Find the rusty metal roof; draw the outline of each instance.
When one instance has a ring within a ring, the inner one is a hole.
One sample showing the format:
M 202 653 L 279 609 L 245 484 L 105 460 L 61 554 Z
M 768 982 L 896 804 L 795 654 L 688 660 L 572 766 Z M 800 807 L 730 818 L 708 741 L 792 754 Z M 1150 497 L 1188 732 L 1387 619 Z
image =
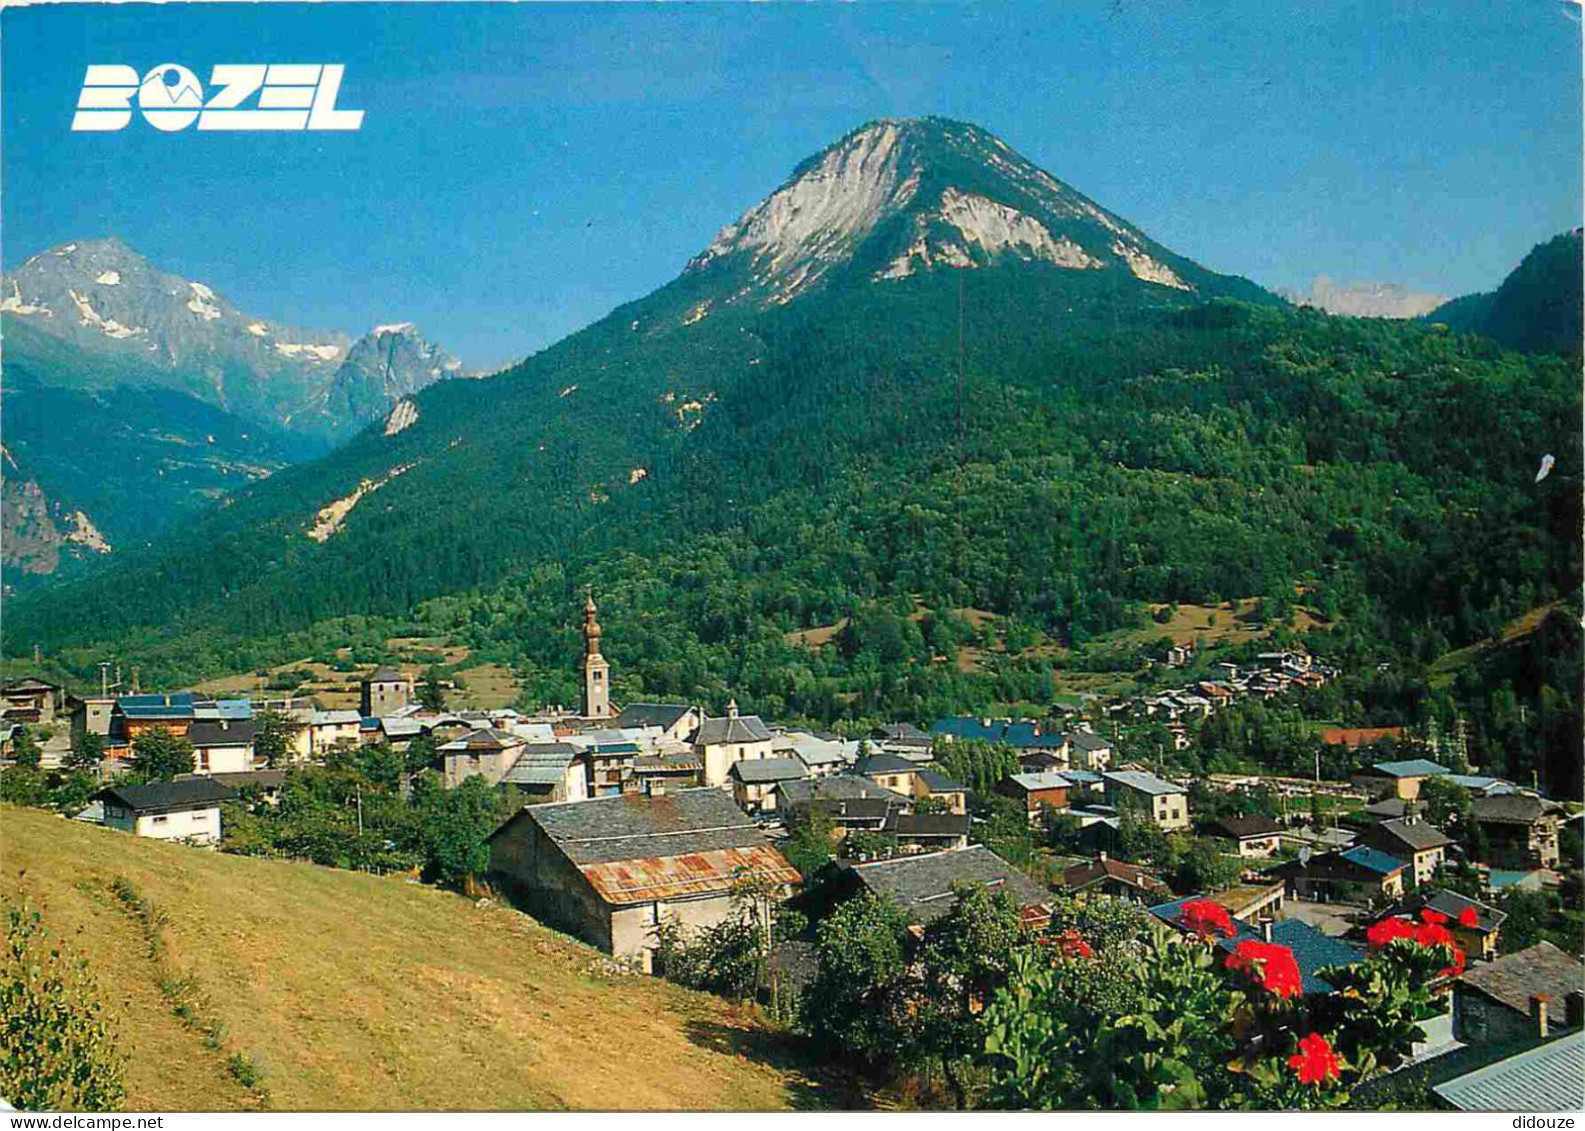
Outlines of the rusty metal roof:
M 728 893 L 736 883 L 750 880 L 782 884 L 800 883 L 800 874 L 769 844 L 717 849 L 674 856 L 630 859 L 580 866 L 581 872 L 605 902 L 618 905 L 682 898 L 689 896 Z

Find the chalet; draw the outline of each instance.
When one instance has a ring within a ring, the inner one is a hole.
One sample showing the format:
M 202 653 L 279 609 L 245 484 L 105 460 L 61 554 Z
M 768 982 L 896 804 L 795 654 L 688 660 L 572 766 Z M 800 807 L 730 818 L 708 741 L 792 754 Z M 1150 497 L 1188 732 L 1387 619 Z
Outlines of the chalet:
M 74 701 L 61 686 L 35 677 L 26 677 L 8 681 L 0 685 L 0 711 L 9 721 L 21 723 L 51 724 L 60 716 L 68 713 Z
M 1313 856 L 1306 862 L 1293 862 L 1278 869 L 1278 874 L 1284 875 L 1295 897 L 1311 901 L 1356 903 L 1366 900 L 1396 900 L 1404 894 L 1405 874 L 1410 871 L 1410 865 L 1378 849 L 1365 845 L 1358 845 L 1345 850 Z
M 94 799 L 102 803 L 104 824 L 108 827 L 150 838 L 187 841 L 200 844 L 216 844 L 222 836 L 220 804 L 237 796 L 232 789 L 206 778 L 197 777 L 135 786 L 112 786 L 100 791 Z
M 1585 1022 L 1585 963 L 1546 941 L 1521 951 L 1470 966 L 1453 985 L 1454 1034 L 1469 1044 L 1498 1044 L 1534 1036 L 1546 1037 L 1560 1030 L 1578 1030 Z
M 890 816 L 897 810 L 909 806 L 911 799 L 885 788 L 868 778 L 852 774 L 839 774 L 818 779 L 783 782 L 777 788 L 777 810 L 790 816 L 808 808 L 820 808 L 841 828 L 850 830 L 883 831 Z
M 1223 818 L 1212 825 L 1210 831 L 1211 836 L 1231 842 L 1234 852 L 1242 858 L 1269 858 L 1279 848 L 1282 826 L 1272 819 L 1262 816 L 1252 816 Z
M 189 729 L 187 737 L 194 749 L 194 770 L 201 774 L 248 772 L 253 768 L 254 752 L 253 744 L 256 725 L 253 720 L 234 721 L 227 719 L 195 721 Z
M 734 799 L 740 808 L 751 814 L 771 813 L 776 810 L 777 788 L 781 783 L 802 780 L 808 777 L 807 768 L 796 756 L 753 759 L 735 763 L 727 775 L 732 785 Z
M 934 851 L 967 847 L 972 818 L 965 812 L 926 812 L 908 811 L 905 807 L 893 804 L 880 831 L 894 838 L 901 851 L 905 853 L 911 850 Z
M 1438 828 L 1413 816 L 1408 816 L 1399 819 L 1385 821 L 1365 827 L 1359 836 L 1360 843 L 1370 846 L 1412 865 L 1411 875 L 1416 883 L 1427 883 L 1444 861 L 1447 848 L 1453 841 Z
M 848 767 L 848 759 L 843 743 L 835 738 L 826 738 L 807 732 L 793 730 L 786 732 L 785 737 L 790 741 L 793 753 L 804 765 L 810 777 L 827 777 L 843 772 Z
M 1120 898 L 1140 903 L 1156 902 L 1170 895 L 1167 885 L 1142 866 L 1110 858 L 1106 852 L 1101 852 L 1095 859 L 1068 867 L 1063 874 L 1063 890 L 1081 902 L 1096 898 Z
M 1368 770 L 1353 776 L 1353 781 L 1376 798 L 1395 796 L 1405 800 L 1416 800 L 1422 783 L 1429 778 L 1449 774 L 1447 768 L 1423 758 L 1376 763 Z
M 1144 771 L 1123 770 L 1107 772 L 1102 775 L 1107 803 L 1116 807 L 1132 805 L 1140 809 L 1165 832 L 1188 828 L 1190 823 L 1186 789 Z
M 1049 892 L 981 844 L 964 848 L 851 866 L 851 890 L 893 900 L 913 925 L 925 926 L 948 913 L 957 902 L 956 884 L 978 884 L 994 891 L 1005 890 L 1012 893 L 1019 906 L 1022 921 L 1035 928 L 1049 921 L 1053 901 Z
M 469 777 L 480 776 L 491 786 L 499 784 L 522 755 L 527 744 L 521 737 L 493 728 L 481 728 L 439 746 L 437 754 L 443 762 L 443 778 L 446 788 L 455 788 Z
M 619 958 L 636 960 L 644 970 L 652 970 L 657 944 L 655 929 L 663 920 L 694 928 L 712 927 L 745 910 L 767 924 L 772 900 L 788 894 L 801 877 L 752 821 L 717 787 L 687 789 L 657 797 L 632 794 L 567 803 L 526 807 L 490 835 L 491 877 L 529 912 Z M 749 887 L 776 894 L 746 895 Z
M 1038 825 L 1045 810 L 1059 812 L 1067 809 L 1070 784 L 1066 778 L 1056 772 L 1039 773 L 1021 773 L 1013 775 L 996 785 L 997 791 L 1018 801 L 1026 813 L 1031 825 Z
M 1560 806 L 1526 794 L 1475 797 L 1472 802 L 1472 817 L 1485 833 L 1490 846 L 1491 864 L 1500 868 L 1516 869 L 1536 867 L 1551 868 L 1557 865 L 1559 858 L 1558 838 Z
M 740 716 L 735 698 L 729 702 L 726 717 L 702 719 L 693 740 L 694 755 L 703 766 L 703 782 L 707 787 L 730 788 L 729 770 L 738 762 L 767 758 L 771 755 L 773 735 L 758 716 Z
M 1069 764 L 1078 769 L 1099 773 L 1104 771 L 1111 765 L 1116 753 L 1114 744 L 1101 736 L 1081 730 L 1069 732 L 1067 737 L 1070 750 Z
M 948 811 L 961 814 L 967 812 L 967 788 L 937 772 L 898 755 L 882 753 L 861 758 L 854 767 L 854 773 L 868 778 L 885 788 L 913 800 L 928 799 L 942 802 Z
M 927 762 L 932 759 L 934 738 L 913 724 L 904 722 L 884 725 L 874 728 L 869 735 L 870 742 L 881 752 L 897 755 L 916 762 Z
M 411 677 L 391 667 L 383 666 L 376 669 L 362 680 L 360 686 L 360 716 L 384 717 L 408 705 L 413 695 L 413 682 Z
M 501 778 L 501 784 L 515 786 L 530 804 L 578 801 L 588 797 L 588 777 L 585 754 L 572 745 L 562 742 L 523 743 L 517 757 Z
M 611 722 L 615 728 L 635 728 L 654 731 L 658 740 L 677 743 L 686 743 L 691 739 L 705 717 L 700 707 L 683 704 L 630 703 Z
M 1323 969 L 1356 964 L 1364 958 L 1363 950 L 1348 942 L 1326 935 L 1299 919 L 1264 919 L 1253 925 L 1235 916 L 1232 920 L 1235 933 L 1232 937 L 1221 937 L 1216 940 L 1218 947 L 1227 952 L 1233 952 L 1241 942 L 1258 940 L 1287 947 L 1292 953 L 1300 973 L 1302 993 L 1307 997 L 1333 994 L 1337 989 L 1319 975 Z M 1215 902 L 1218 897 L 1190 896 L 1150 908 L 1150 913 L 1167 925 L 1184 933 L 1191 933 L 1191 927 L 1183 919 L 1183 906 L 1192 901 L 1208 898 Z
M 196 705 L 198 698 L 192 691 L 129 695 L 118 698 L 115 705 L 111 728 L 112 737 L 123 738 L 128 744 L 140 734 L 162 728 L 175 735 L 185 736 L 196 719 Z
M 635 755 L 631 768 L 631 777 L 636 792 L 650 794 L 660 793 L 699 786 L 702 764 L 691 752 L 661 755 Z
M 1446 917 L 1449 921 L 1445 924 L 1461 949 L 1472 960 L 1492 960 L 1499 951 L 1500 925 L 1507 917 L 1506 913 L 1479 901 L 1449 890 L 1423 888 L 1410 894 L 1402 901 L 1378 917 L 1376 921 L 1397 916 L 1418 918 L 1425 909 Z

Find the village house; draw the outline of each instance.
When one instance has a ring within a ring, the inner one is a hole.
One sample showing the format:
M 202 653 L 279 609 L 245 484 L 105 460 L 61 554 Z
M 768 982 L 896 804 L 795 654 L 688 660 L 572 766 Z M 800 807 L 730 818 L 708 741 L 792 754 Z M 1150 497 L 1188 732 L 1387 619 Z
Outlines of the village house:
M 914 926 L 924 926 L 947 914 L 957 902 L 956 884 L 978 884 L 992 891 L 1010 891 L 1019 907 L 1021 921 L 1029 927 L 1043 926 L 1050 918 L 1053 903 L 1050 893 L 982 844 L 959 849 L 853 865 L 848 870 L 846 888 L 850 893 L 866 892 L 879 898 L 890 898 Z
M 1408 895 L 1404 900 L 1377 917 L 1376 921 L 1397 916 L 1418 918 L 1425 909 L 1448 918 L 1446 927 L 1452 934 L 1457 944 L 1470 960 L 1492 960 L 1499 952 L 1501 923 L 1508 917 L 1506 913 L 1479 901 L 1449 890 L 1423 888 Z
M 1413 815 L 1398 819 L 1384 821 L 1367 826 L 1360 834 L 1358 842 L 1378 849 L 1413 866 L 1411 875 L 1416 883 L 1425 883 L 1432 879 L 1445 859 L 1446 850 L 1453 841 L 1439 829 Z
M 1378 849 L 1365 845 L 1358 845 L 1344 850 L 1312 856 L 1307 862 L 1295 861 L 1277 868 L 1276 873 L 1285 877 L 1294 896 L 1299 899 L 1320 902 L 1362 903 L 1368 900 L 1383 901 L 1401 899 L 1405 889 L 1405 874 L 1409 872 L 1410 865 Z
M 810 808 L 819 808 L 843 830 L 883 831 L 890 815 L 899 808 L 908 808 L 910 799 L 857 774 L 839 774 L 818 779 L 783 782 L 777 788 L 777 809 L 791 819 Z
M 1342 939 L 1326 935 L 1301 919 L 1265 919 L 1247 921 L 1235 915 L 1232 919 L 1235 935 L 1216 939 L 1216 946 L 1231 953 L 1242 941 L 1257 940 L 1287 947 L 1292 953 L 1301 978 L 1301 992 L 1306 997 L 1330 995 L 1337 989 L 1320 976 L 1320 971 L 1333 967 L 1354 965 L 1364 958 L 1363 950 Z M 1183 918 L 1184 904 L 1207 898 L 1217 902 L 1217 896 L 1189 896 L 1150 908 L 1150 913 L 1167 925 L 1183 933 L 1192 933 L 1192 928 Z
M 256 726 L 253 720 L 196 720 L 189 729 L 187 737 L 194 749 L 194 771 L 200 774 L 239 773 L 253 769 L 254 754 L 253 744 Z
M 501 784 L 515 786 L 528 804 L 550 803 L 582 800 L 588 797 L 588 774 L 585 754 L 567 742 L 526 742 L 519 748 L 517 758 L 501 777 Z
M 811 777 L 828 777 L 843 772 L 849 763 L 844 743 L 834 736 L 828 738 L 805 731 L 789 730 L 783 736 L 790 744 L 792 753 L 802 762 Z
M 941 803 L 949 813 L 963 814 L 967 812 L 967 791 L 966 787 L 927 767 L 923 767 L 899 755 L 880 753 L 861 758 L 854 767 L 854 773 L 868 778 L 885 788 L 915 801 L 928 799 Z
M 1039 825 L 1045 811 L 1059 812 L 1067 810 L 1070 785 L 1066 778 L 1055 772 L 1033 773 L 1014 774 L 998 783 L 995 790 L 1018 801 L 1026 813 L 1031 826 Z
M 46 725 L 53 724 L 58 717 L 67 716 L 77 701 L 59 685 L 33 677 L 23 677 L 0 684 L 0 713 L 11 722 Z
M 1070 866 L 1063 872 L 1063 890 L 1081 903 L 1095 899 L 1120 898 L 1133 902 L 1148 904 L 1167 898 L 1170 894 L 1168 886 L 1156 876 L 1140 865 L 1113 859 L 1104 850 L 1095 859 Z
M 673 754 L 655 755 L 636 754 L 629 770 L 634 792 L 652 794 L 699 786 L 703 764 L 690 752 Z
M 235 797 L 235 791 L 209 779 L 196 777 L 166 782 L 156 782 L 143 785 L 106 787 L 94 796 L 103 805 L 103 823 L 107 827 L 155 839 L 188 841 L 198 844 L 215 844 L 222 836 L 220 804 Z
M 359 743 L 362 718 L 357 710 L 313 710 L 308 723 L 309 755 L 313 760 L 323 760 L 331 751 L 339 746 L 353 747 Z
M 736 762 L 729 772 L 734 798 L 739 807 L 750 814 L 767 814 L 776 811 L 777 789 L 782 783 L 803 780 L 810 775 L 801 760 L 795 757 L 773 757 Z
M 928 762 L 933 758 L 934 737 L 913 724 L 905 722 L 880 725 L 870 732 L 869 741 L 880 752 L 900 756 L 916 762 Z
M 413 696 L 413 682 L 411 677 L 389 666 L 381 666 L 364 678 L 360 685 L 360 715 L 367 717 L 382 717 L 392 714 L 408 705 Z
M 1220 819 L 1211 826 L 1209 835 L 1231 842 L 1235 853 L 1242 858 L 1270 858 L 1280 846 L 1281 825 L 1267 817 L 1255 815 L 1244 817 L 1232 817 Z
M 596 797 L 612 796 L 626 792 L 637 792 L 641 784 L 635 776 L 635 768 L 642 753 L 638 744 L 613 734 L 605 741 L 589 740 L 589 736 L 572 736 L 575 745 L 579 746 L 585 758 L 589 780 L 588 789 L 589 796 Z
M 906 854 L 916 851 L 935 851 L 967 847 L 971 820 L 966 812 L 927 812 L 911 811 L 904 806 L 893 804 L 880 831 L 895 840 L 901 853 Z
M 1472 818 L 1485 833 L 1490 846 L 1490 863 L 1497 868 L 1522 869 L 1535 867 L 1552 868 L 1558 864 L 1559 806 L 1527 794 L 1512 794 L 1476 797 L 1472 802 Z
M 1164 831 L 1169 832 L 1188 828 L 1190 823 L 1187 793 L 1184 788 L 1145 771 L 1124 770 L 1107 772 L 1102 775 L 1107 803 L 1119 809 L 1131 805 L 1139 809 Z
M 733 765 L 743 761 L 770 758 L 774 736 L 757 715 L 740 716 L 735 698 L 729 701 L 726 717 L 702 719 L 693 740 L 694 754 L 703 766 L 703 781 L 706 786 L 730 789 L 729 773 Z
M 1562 1031 L 1579 1029 L 1585 1022 L 1585 964 L 1545 940 L 1529 948 L 1469 967 L 1454 984 L 1453 999 L 1454 1031 L 1457 1038 L 1471 1044 L 1499 1044 L 1531 1037 L 1547 1037 Z
M 1082 730 L 1075 730 L 1068 733 L 1069 765 L 1077 769 L 1098 773 L 1104 773 L 1113 762 L 1116 752 L 1114 744 L 1104 737 Z
M 733 915 L 747 913 L 768 924 L 771 903 L 788 895 L 801 878 L 752 821 L 716 786 L 650 796 L 634 794 L 523 808 L 489 837 L 491 875 L 500 888 L 532 914 L 621 959 L 633 959 L 646 971 L 653 970 L 657 946 L 656 925 L 669 920 L 687 928 L 714 927 Z
M 493 728 L 480 728 L 439 746 L 438 755 L 443 762 L 443 780 L 446 788 L 455 788 L 470 776 L 481 776 L 490 787 L 499 784 L 521 756 L 527 744 L 521 737 Z
M 1423 758 L 1376 763 L 1368 770 L 1355 775 L 1352 780 L 1374 798 L 1395 797 L 1408 801 L 1418 798 L 1421 785 L 1429 778 L 1449 774 L 1447 768 Z

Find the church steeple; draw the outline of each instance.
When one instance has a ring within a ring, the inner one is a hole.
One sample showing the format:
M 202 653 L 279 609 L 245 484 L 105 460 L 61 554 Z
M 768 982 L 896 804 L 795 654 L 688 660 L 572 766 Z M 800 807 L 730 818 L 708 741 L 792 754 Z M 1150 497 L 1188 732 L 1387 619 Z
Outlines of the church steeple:
M 583 632 L 585 643 L 585 655 L 583 661 L 583 681 L 582 718 L 601 719 L 610 718 L 609 681 L 609 666 L 600 652 L 602 630 L 596 618 L 597 608 L 592 595 L 592 587 L 586 587 Z

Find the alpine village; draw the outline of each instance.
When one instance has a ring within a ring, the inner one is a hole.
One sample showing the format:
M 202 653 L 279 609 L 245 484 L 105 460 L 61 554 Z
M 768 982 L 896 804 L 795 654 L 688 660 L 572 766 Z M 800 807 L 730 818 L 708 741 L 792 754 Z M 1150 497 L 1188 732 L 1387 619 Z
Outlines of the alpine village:
M 74 498 L 70 461 L 100 458 L 93 445 L 32 432 L 27 399 L 66 395 L 51 370 L 74 351 L 103 360 L 154 323 L 113 307 L 153 266 L 115 239 L 46 251 L 5 280 L 8 539 L 4 683 L 0 687 L 0 792 L 11 961 L 47 953 L 91 979 L 93 1067 L 67 1082 L 0 1070 L 0 1094 L 17 1107 L 302 1109 L 436 1107 L 1555 1110 L 1585 1101 L 1585 907 L 1580 790 L 1580 232 L 1541 245 L 1494 291 L 1403 321 L 1331 315 L 1181 258 L 971 124 L 926 119 L 869 123 L 830 147 L 718 236 L 674 282 L 496 376 L 463 376 L 450 364 L 371 406 L 332 452 L 186 495 L 166 476 L 156 518 Z M 196 335 L 250 319 L 200 284 L 177 280 Z M 591 1071 L 623 1044 L 622 1084 Z

